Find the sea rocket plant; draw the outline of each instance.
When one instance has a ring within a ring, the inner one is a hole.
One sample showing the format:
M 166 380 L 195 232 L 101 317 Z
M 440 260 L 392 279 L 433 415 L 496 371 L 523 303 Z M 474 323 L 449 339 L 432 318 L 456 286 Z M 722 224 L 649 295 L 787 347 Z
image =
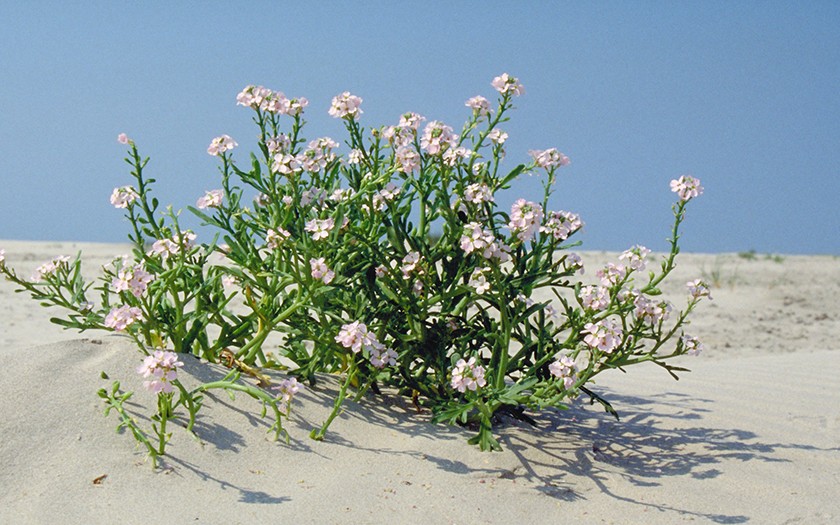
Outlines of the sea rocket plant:
M 570 158 L 555 148 L 530 150 L 526 162 L 509 166 L 504 148 L 510 136 L 498 126 L 508 120 L 514 98 L 525 94 L 520 80 L 506 73 L 491 80 L 495 102 L 478 93 L 465 101 L 466 122 L 458 133 L 450 124 L 408 111 L 387 126 L 364 128 L 362 98 L 347 92 L 312 106 L 343 122 L 348 137 L 305 139 L 302 115 L 310 101 L 257 85 L 245 86 L 234 102 L 249 112 L 260 131 L 253 153 L 242 155 L 235 140 L 225 133 L 212 140 L 206 152 L 218 160 L 221 182 L 189 208 L 210 232 L 183 231 L 173 210 L 160 211 L 135 142 L 122 133 L 117 140 L 128 147 L 133 183 L 115 188 L 110 201 L 128 217 L 133 254 L 103 269 L 98 303 L 89 298 L 90 285 L 81 278 L 79 259 L 58 258 L 40 267 L 33 282 L 21 279 L 5 263 L 5 252 L 0 251 L 0 271 L 38 300 L 66 308 L 69 318 L 56 321 L 71 328 L 117 331 L 133 339 L 145 357 L 142 371 L 159 400 L 151 441 L 122 405 L 131 393 L 122 393 L 118 385 L 99 394 L 155 459 L 165 451 L 165 422 L 179 409 L 188 410 L 190 432 L 204 392 L 213 388 L 246 393 L 274 411 L 276 436 L 302 380 L 317 388 L 321 373 L 338 374 L 342 381 L 332 413 L 312 437 L 322 439 L 351 389 L 380 393 L 385 386 L 411 395 L 418 406 L 430 408 L 436 421 L 477 425 L 478 435 L 469 441 L 487 450 L 500 448 L 491 431 L 498 412 L 521 418 L 522 409 L 564 408 L 568 400 L 584 394 L 614 413 L 612 406 L 588 386 L 596 375 L 608 370 L 651 361 L 674 375 L 671 359 L 701 351 L 702 343 L 682 331 L 692 310 L 711 293 L 701 280 L 687 282 L 687 305 L 681 310 L 661 297 L 660 284 L 676 266 L 678 232 L 689 202 L 704 193 L 698 179 L 685 174 L 670 184 L 677 197 L 669 252 L 662 257 L 657 271 L 648 270 L 655 255 L 636 244 L 602 267 L 585 283 L 582 258 L 569 250 L 585 224 L 579 214 L 554 207 L 553 194 L 560 175 L 570 168 Z M 177 377 L 181 353 L 189 353 L 232 370 L 225 378 L 187 389 Z M 517 191 L 515 182 L 523 173 L 544 179 L 542 196 L 515 195 L 509 212 L 498 205 L 500 191 Z M 279 368 L 277 354 L 291 374 L 268 394 L 269 369 Z M 279 346 L 268 353 L 269 335 L 280 333 Z

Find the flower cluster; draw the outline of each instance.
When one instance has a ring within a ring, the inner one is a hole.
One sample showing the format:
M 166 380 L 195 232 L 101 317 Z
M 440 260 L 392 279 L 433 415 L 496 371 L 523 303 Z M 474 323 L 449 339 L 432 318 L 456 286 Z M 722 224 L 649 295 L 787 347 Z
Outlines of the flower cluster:
M 224 153 L 233 149 L 239 144 L 226 134 L 213 139 L 208 147 L 207 153 L 213 156 L 218 156 L 224 154 Z
M 584 338 L 584 342 L 591 348 L 609 354 L 616 350 L 621 343 L 623 334 L 621 326 L 615 321 L 611 319 L 605 319 L 594 323 L 587 323 L 584 328 L 583 333 L 587 334 Z
M 54 275 L 61 267 L 66 269 L 70 259 L 69 256 L 57 256 L 51 260 L 37 267 L 31 278 L 31 280 L 36 282 L 45 280 L 45 278 Z
M 685 334 L 683 334 L 680 339 L 680 343 L 684 351 L 689 355 L 698 356 L 704 349 L 704 345 L 695 337 Z
M 688 289 L 689 295 L 694 299 L 699 299 L 703 297 L 707 297 L 711 300 L 711 290 L 708 284 L 704 281 L 700 279 L 695 279 L 697 280 L 690 281 L 685 284 Z
M 476 357 L 471 357 L 467 362 L 463 359 L 459 359 L 452 371 L 451 383 L 451 387 L 459 392 L 463 393 L 468 390 L 473 391 L 483 387 L 487 384 L 485 377 L 485 368 L 477 363 Z
M 457 145 L 458 135 L 454 133 L 452 128 L 439 121 L 431 121 L 425 127 L 420 142 L 421 148 L 428 154 L 432 156 L 436 156 L 440 155 L 448 149 L 453 148 Z
M 266 234 L 266 244 L 269 248 L 274 249 L 278 249 L 284 241 L 291 236 L 290 232 L 281 227 L 274 229 L 267 229 Z
M 382 368 L 387 365 L 394 366 L 398 363 L 396 360 L 398 356 L 394 350 L 386 347 L 377 339 L 376 335 L 370 332 L 365 324 L 355 320 L 354 323 L 344 324 L 335 339 L 339 344 L 355 353 L 365 350 L 369 353 L 371 364 L 377 368 Z
M 154 275 L 146 271 L 144 266 L 142 264 L 131 267 L 121 268 L 112 281 L 111 288 L 116 294 L 124 291 L 128 291 L 137 298 L 141 297 L 145 292 L 149 283 L 155 279 Z
M 402 260 L 402 264 L 400 268 L 403 278 L 407 280 L 411 278 L 413 274 L 417 274 L 422 273 L 422 268 L 419 264 L 421 258 L 419 252 L 413 251 L 407 254 Z
M 138 198 L 138 194 L 134 188 L 130 186 L 124 186 L 122 187 L 118 187 L 114 189 L 110 199 L 111 204 L 116 208 L 121 209 L 127 208 L 131 204 Z
M 304 229 L 312 234 L 312 239 L 316 241 L 328 238 L 330 231 L 334 228 L 335 222 L 331 217 L 326 219 L 313 219 L 307 222 Z
M 510 221 L 507 225 L 520 241 L 524 242 L 531 238 L 539 228 L 543 217 L 543 211 L 541 205 L 520 198 L 511 207 Z
M 568 157 L 554 148 L 551 148 L 546 150 L 530 150 L 529 153 L 533 159 L 536 166 L 544 169 L 551 170 L 567 165 L 571 162 Z
M 349 94 L 351 93 L 346 91 L 341 94 L 333 98 L 328 112 L 331 117 L 338 118 L 349 118 L 350 120 L 354 120 L 364 112 L 360 108 L 360 106 L 363 101 L 360 97 Z
M 475 289 L 476 293 L 483 294 L 487 292 L 491 287 L 490 282 L 486 279 L 487 268 L 477 268 L 472 274 L 468 285 Z
M 274 390 L 278 392 L 277 396 L 283 411 L 287 416 L 289 415 L 291 404 L 295 395 L 299 392 L 302 387 L 302 385 L 295 377 L 282 380 L 280 384 L 272 388 Z
M 491 84 L 498 92 L 504 95 L 507 94 L 519 96 L 524 94 L 524 86 L 519 82 L 517 78 L 511 76 L 507 73 L 506 73 L 494 78 Z
M 656 302 L 642 295 L 638 295 L 634 300 L 634 316 L 640 321 L 651 326 L 654 326 L 661 322 L 667 320 L 672 309 L 671 305 L 666 301 L 662 301 Z
M 315 280 L 320 280 L 325 284 L 329 284 L 335 278 L 335 274 L 327 265 L 324 258 L 312 258 L 310 261 L 311 275 Z
M 610 289 L 604 286 L 592 286 L 583 286 L 580 291 L 580 300 L 583 307 L 588 310 L 597 311 L 605 310 L 610 305 Z
M 200 197 L 197 201 L 196 206 L 198 209 L 217 208 L 221 205 L 224 194 L 223 190 L 218 189 L 206 191 L 204 196 Z
M 493 193 L 487 184 L 481 183 L 474 183 L 467 186 L 464 191 L 464 199 L 474 204 L 480 204 L 494 201 Z
M 104 326 L 119 332 L 125 331 L 130 325 L 139 320 L 143 319 L 143 312 L 138 308 L 125 305 L 119 307 L 113 308 L 107 315 L 104 321 Z
M 604 286 L 612 287 L 617 285 L 623 281 L 627 276 L 627 269 L 621 264 L 608 263 L 605 267 L 597 271 L 596 274 Z
M 672 191 L 678 194 L 681 200 L 686 201 L 699 196 L 702 195 L 704 189 L 700 184 L 700 180 L 688 175 L 682 175 L 679 179 L 671 181 L 670 186 Z
M 279 115 L 297 116 L 301 114 L 304 108 L 308 106 L 308 100 L 304 97 L 289 99 L 281 92 L 271 90 L 262 86 L 248 85 L 236 96 L 237 105 L 239 105 Z
M 196 237 L 195 233 L 191 231 L 181 231 L 180 235 L 176 233 L 170 238 L 160 239 L 154 242 L 151 249 L 147 254 L 150 256 L 158 256 L 165 260 L 171 256 L 176 255 L 191 248 Z
M 577 380 L 577 374 L 578 368 L 574 360 L 570 356 L 564 355 L 549 365 L 550 374 L 559 379 L 562 379 L 565 389 L 568 390 L 572 388 Z
M 372 199 L 374 209 L 378 211 L 384 211 L 387 207 L 387 203 L 395 200 L 401 192 L 401 188 L 392 183 L 388 183 L 385 187 L 375 193 Z M 363 209 L 367 209 L 367 205 L 363 205 Z
M 622 253 L 619 257 L 619 260 L 626 261 L 628 269 L 639 271 L 644 270 L 645 266 L 645 260 L 647 256 L 651 251 L 647 248 L 641 245 L 637 245 Z
M 464 230 L 459 242 L 461 249 L 468 254 L 475 251 L 479 253 L 486 259 L 495 259 L 502 263 L 508 261 L 510 248 L 505 244 L 499 240 L 488 230 L 475 221 L 464 225 Z
M 578 272 L 581 274 L 585 274 L 585 269 L 583 264 L 582 259 L 577 253 L 569 253 L 563 258 L 563 263 L 566 271 L 571 272 Z
M 177 368 L 181 367 L 185 364 L 178 360 L 178 354 L 170 351 L 156 350 L 153 354 L 146 357 L 142 365 L 137 368 L 137 372 L 145 378 L 153 378 L 144 382 L 143 386 L 150 391 L 156 394 L 163 393 L 172 393 L 174 390 L 172 382 L 177 379 Z
M 549 212 L 549 217 L 544 226 L 540 227 L 540 232 L 550 235 L 557 241 L 564 241 L 571 235 L 583 227 L 583 223 L 578 215 L 570 212 L 563 211 Z
M 490 107 L 490 103 L 485 97 L 481 96 L 474 96 L 469 99 L 465 102 L 465 106 L 471 108 L 476 115 L 481 116 L 489 115 L 491 111 Z

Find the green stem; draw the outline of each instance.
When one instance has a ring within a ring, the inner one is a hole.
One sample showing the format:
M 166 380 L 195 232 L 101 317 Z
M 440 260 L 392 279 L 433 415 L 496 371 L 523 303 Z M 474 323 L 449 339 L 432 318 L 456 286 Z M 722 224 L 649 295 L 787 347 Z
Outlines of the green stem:
M 339 413 L 344 400 L 346 399 L 348 386 L 352 383 L 356 376 L 357 368 L 355 360 L 351 358 L 350 369 L 346 378 L 340 389 L 339 393 L 335 400 L 333 410 L 321 428 L 316 431 L 315 429 L 310 433 L 310 437 L 315 440 L 322 441 L 329 426 Z

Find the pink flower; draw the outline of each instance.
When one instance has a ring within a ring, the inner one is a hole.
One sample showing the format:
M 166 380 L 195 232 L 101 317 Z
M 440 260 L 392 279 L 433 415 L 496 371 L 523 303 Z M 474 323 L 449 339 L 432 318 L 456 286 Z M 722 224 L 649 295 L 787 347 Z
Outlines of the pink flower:
M 283 153 L 288 152 L 291 147 L 291 140 L 289 136 L 282 134 L 266 139 L 266 146 L 270 154 L 275 155 L 279 153 Z
M 704 350 L 704 346 L 697 338 L 683 333 L 678 344 L 681 345 L 683 350 L 689 355 L 697 356 Z
M 597 349 L 608 354 L 612 353 L 621 343 L 623 332 L 620 325 L 609 319 L 605 319 L 595 323 L 587 323 L 584 328 L 583 333 L 588 334 L 584 338 L 584 342 L 593 349 Z
M 460 246 L 465 253 L 479 252 L 486 259 L 494 259 L 501 263 L 507 262 L 510 259 L 509 252 L 511 248 L 499 240 L 488 230 L 484 228 L 477 222 L 472 222 L 464 225 L 464 231 L 460 240 Z
M 122 209 L 126 208 L 138 198 L 139 196 L 134 188 L 129 186 L 115 188 L 110 198 L 110 202 L 115 208 Z
M 453 147 L 457 144 L 458 136 L 454 133 L 452 128 L 438 121 L 432 121 L 427 124 L 422 135 L 420 143 L 422 148 L 430 155 L 440 155 L 447 149 Z
M 600 311 L 604 310 L 610 305 L 610 297 L 609 288 L 602 286 L 586 286 L 581 288 L 580 295 L 581 303 L 586 310 Z
M 326 264 L 324 258 L 310 258 L 311 275 L 315 280 L 320 280 L 326 284 L 328 284 L 335 278 L 335 274 Z
M 353 95 L 346 91 L 332 99 L 331 107 L 328 112 L 333 118 L 348 118 L 352 120 L 356 119 L 363 112 L 360 108 L 360 106 L 363 101 L 360 97 Z
M 515 78 L 506 73 L 494 78 L 491 84 L 493 88 L 503 95 L 508 94 L 519 96 L 524 94 L 524 86 Z
M 328 237 L 330 232 L 334 227 L 334 220 L 331 218 L 322 220 L 316 219 L 309 220 L 305 225 L 305 231 L 311 232 L 313 240 L 317 241 Z
M 549 365 L 549 370 L 552 375 L 563 380 L 565 390 L 571 389 L 576 381 L 578 368 L 574 360 L 569 356 L 564 355 Z
M 581 258 L 578 254 L 574 253 L 568 253 L 563 260 L 564 266 L 567 271 L 575 272 L 579 272 L 581 274 L 585 274 L 584 266 Z
M 358 149 L 352 149 L 348 155 L 348 162 L 351 164 L 360 164 L 363 159 L 363 152 Z
M 272 91 L 262 86 L 248 85 L 236 96 L 237 105 L 258 109 L 265 104 L 267 99 L 272 95 Z M 274 98 L 284 97 L 282 93 L 277 93 Z
M 454 167 L 458 165 L 459 161 L 471 157 L 474 153 L 469 149 L 462 147 L 454 147 L 456 148 L 449 147 L 443 154 L 443 161 L 447 166 Z
M 153 377 L 152 380 L 144 381 L 143 385 L 147 389 L 156 394 L 163 393 L 170 393 L 174 391 L 172 383 L 177 379 L 177 368 L 183 367 L 184 363 L 178 360 L 178 356 L 175 352 L 159 350 L 155 350 L 153 354 L 146 357 L 142 365 L 137 368 L 137 372 L 145 378 Z
M 467 186 L 464 192 L 464 196 L 467 201 L 476 204 L 480 204 L 486 202 L 492 202 L 494 199 L 492 192 L 487 184 L 481 183 L 474 183 Z
M 672 309 L 671 305 L 665 301 L 656 302 L 644 296 L 640 295 L 634 299 L 634 316 L 643 323 L 654 326 L 663 321 L 667 320 Z
M 310 142 L 307 149 L 298 157 L 298 161 L 301 165 L 302 169 L 311 172 L 316 173 L 327 167 L 327 165 L 334 161 L 336 156 L 331 150 L 338 147 L 338 144 L 329 137 L 324 137 Z
M 166 261 L 171 255 L 176 255 L 183 251 L 188 250 L 193 247 L 193 242 L 197 235 L 191 231 L 182 231 L 180 235 L 176 233 L 171 238 L 154 241 L 151 250 L 146 254 L 150 256 L 159 256 Z
M 412 147 L 404 146 L 398 148 L 395 153 L 395 163 L 398 170 L 399 171 L 407 174 L 416 171 L 420 168 L 421 160 L 420 154 L 416 152 Z
M 536 166 L 549 170 L 568 165 L 570 162 L 569 157 L 553 148 L 545 150 L 530 150 L 529 153 L 534 160 Z
M 632 247 L 624 252 L 619 256 L 619 260 L 623 260 L 627 261 L 627 265 L 630 269 L 639 271 L 644 270 L 646 256 L 652 252 L 645 247 L 637 244 L 636 246 Z
M 490 282 L 488 282 L 485 275 L 488 270 L 487 268 L 478 268 L 471 274 L 470 280 L 468 284 L 475 289 L 477 294 L 483 294 L 490 290 L 491 286 Z
M 420 260 L 420 256 L 419 252 L 409 252 L 402 260 L 401 271 L 404 279 L 409 279 L 412 273 L 416 272 L 421 273 L 422 271 L 418 264 Z
M 120 133 L 117 138 L 119 144 L 127 145 L 132 142 L 130 138 L 124 133 Z
M 287 153 L 279 153 L 274 156 L 274 160 L 272 164 L 272 170 L 285 175 L 293 174 L 302 170 L 301 162 L 301 158 Z
M 129 291 L 136 297 L 141 297 L 145 292 L 149 283 L 155 279 L 155 276 L 146 271 L 142 264 L 129 268 L 124 268 L 120 269 L 116 277 L 112 280 L 111 287 L 112 291 L 118 293 L 124 291 Z
M 419 127 L 420 123 L 425 120 L 425 117 L 413 112 L 408 112 L 401 115 L 400 120 L 398 126 L 404 128 L 408 128 L 412 129 L 416 131 Z
M 369 348 L 371 365 L 377 368 L 383 368 L 386 366 L 396 366 L 398 354 L 393 349 L 386 347 L 377 341 Z
M 488 100 L 482 96 L 476 96 L 471 98 L 466 101 L 465 105 L 473 110 L 474 114 L 481 116 L 488 115 L 490 112 L 490 104 Z
M 495 128 L 489 132 L 487 136 L 494 144 L 501 145 L 506 141 L 508 137 L 508 133 L 505 132 L 497 128 Z
M 406 148 L 413 144 L 416 133 L 416 129 L 408 126 L 388 126 L 382 129 L 382 137 L 388 141 L 395 149 Z
M 200 209 L 205 209 L 209 207 L 217 208 L 221 205 L 224 194 L 223 190 L 219 189 L 210 190 L 205 193 L 205 195 L 198 199 L 197 202 L 196 207 Z
M 627 270 L 623 265 L 611 263 L 608 263 L 604 268 L 596 272 L 596 274 L 604 286 L 614 286 L 620 283 L 627 275 Z
M 207 150 L 208 154 L 214 156 L 218 156 L 235 148 L 238 144 L 228 135 L 223 135 L 212 140 Z
M 289 413 L 291 404 L 295 395 L 299 392 L 302 387 L 302 384 L 298 382 L 296 378 L 292 377 L 292 378 L 285 379 L 271 389 L 278 392 L 278 400 L 281 402 L 282 410 L 287 416 Z
M 68 269 L 69 256 L 58 256 L 39 266 L 35 271 L 31 278 L 32 281 L 42 281 L 47 277 L 54 275 L 59 269 Z
M 688 175 L 683 175 L 677 180 L 672 180 L 670 184 L 671 190 L 679 195 L 680 199 L 683 201 L 687 201 L 695 197 L 702 195 L 704 189 L 700 184 L 700 180 Z
M 392 183 L 388 183 L 384 188 L 380 190 L 373 196 L 372 200 L 374 208 L 379 211 L 384 211 L 387 207 L 387 203 L 394 200 L 401 193 L 401 189 Z
M 477 363 L 476 357 L 471 357 L 467 362 L 463 359 L 458 360 L 452 372 L 451 384 L 452 388 L 462 393 L 466 392 L 466 390 L 475 391 L 479 388 L 483 387 L 487 384 L 485 378 L 485 368 Z
M 377 340 L 376 336 L 370 332 L 365 324 L 355 320 L 353 323 L 344 324 L 335 339 L 338 343 L 356 353 L 360 352 L 363 348 L 368 350 Z
M 284 241 L 290 237 L 291 233 L 281 227 L 276 228 L 278 229 L 267 229 L 266 236 L 266 243 L 269 248 L 274 249 L 278 249 Z
M 104 327 L 111 328 L 118 332 L 121 332 L 125 330 L 136 321 L 141 320 L 143 316 L 142 311 L 138 308 L 125 305 L 124 306 L 113 308 L 107 315 L 104 322 Z
M 539 228 L 540 223 L 543 217 L 543 212 L 542 208 L 539 204 L 522 199 L 518 199 L 511 208 L 510 221 L 507 225 L 520 241 L 527 241 Z
M 690 281 L 686 283 L 690 296 L 694 299 L 698 299 L 703 297 L 707 297 L 711 300 L 711 291 L 709 285 L 704 281 L 700 279 L 695 279 L 697 280 Z
M 308 98 L 302 97 L 298 97 L 300 98 L 285 99 L 281 113 L 294 117 L 298 116 L 303 113 L 304 108 L 306 108 L 309 104 Z
M 541 227 L 539 231 L 553 236 L 555 240 L 562 241 L 566 239 L 571 235 L 583 227 L 583 223 L 578 215 L 570 212 L 561 211 L 549 212 L 549 218 L 545 225 Z

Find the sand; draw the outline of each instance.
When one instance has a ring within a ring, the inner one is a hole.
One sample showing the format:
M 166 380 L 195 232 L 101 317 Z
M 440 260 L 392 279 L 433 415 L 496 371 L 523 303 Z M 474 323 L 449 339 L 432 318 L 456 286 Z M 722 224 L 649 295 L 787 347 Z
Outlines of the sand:
M 321 443 L 307 436 L 328 415 L 336 383 L 329 378 L 298 396 L 288 427 L 291 442 L 273 441 L 251 398 L 208 398 L 196 429 L 201 443 L 176 427 L 163 467 L 154 471 L 130 435 L 115 433 L 116 417 L 105 418 L 96 390 L 107 383 L 98 377 L 102 370 L 136 392 L 132 400 L 135 414 L 150 415 L 154 398 L 140 387 L 139 354 L 125 338 L 101 333 L 77 334 L 48 323 L 50 313 L 0 280 L 0 350 L 4 371 L 0 379 L 0 409 L 3 416 L 0 460 L 0 523 L 265 523 L 506 523 L 526 520 L 533 523 L 837 523 L 840 516 L 840 258 L 825 256 L 706 255 L 683 254 L 667 292 L 677 304 L 686 280 L 701 276 L 717 282 L 712 301 L 699 306 L 689 331 L 705 342 L 705 353 L 678 362 L 692 370 L 676 382 L 657 366 L 641 366 L 599 375 L 597 387 L 622 414 L 620 422 L 582 400 L 568 411 L 539 414 L 537 428 L 512 421 L 498 432 L 504 452 L 484 454 L 466 443 L 469 431 L 434 424 L 399 397 L 370 397 L 349 404 Z M 127 248 L 119 245 L 0 241 L 10 263 L 24 275 L 52 256 L 83 250 L 89 273 Z M 181 378 L 189 385 L 221 375 L 223 370 L 188 357 Z M 584 253 L 592 279 L 596 265 L 615 257 L 615 253 Z

